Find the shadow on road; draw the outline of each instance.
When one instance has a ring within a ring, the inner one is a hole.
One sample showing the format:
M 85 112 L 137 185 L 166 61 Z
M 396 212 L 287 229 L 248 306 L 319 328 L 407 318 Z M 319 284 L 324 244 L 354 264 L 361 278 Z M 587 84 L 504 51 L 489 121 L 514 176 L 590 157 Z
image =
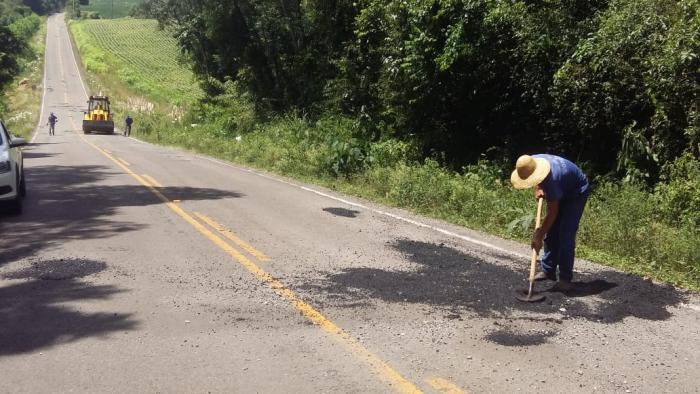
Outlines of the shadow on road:
M 322 210 L 335 216 L 338 216 L 350 218 L 356 218 L 359 214 L 360 212 L 356 210 L 352 210 L 344 208 L 336 207 L 326 207 L 328 208 L 323 208 Z
M 62 154 L 60 153 L 49 153 L 37 152 L 29 150 L 23 152 L 23 156 L 24 160 L 42 158 L 48 158 L 58 156 Z
M 34 262 L 28 267 L 12 272 L 3 274 L 0 277 L 4 279 L 29 279 L 52 280 L 60 280 L 81 278 L 98 273 L 106 269 L 106 263 L 89 260 L 77 259 L 61 259 L 63 260 L 40 261 Z
M 38 349 L 75 341 L 92 336 L 105 336 L 111 332 L 135 329 L 137 325 L 131 314 L 95 312 L 86 312 L 75 310 L 64 304 L 74 301 L 95 300 L 105 300 L 124 291 L 112 286 L 96 286 L 78 279 L 99 272 L 106 268 L 106 263 L 87 260 L 64 260 L 62 261 L 43 261 L 16 272 L 5 274 L 4 279 L 27 279 L 21 282 L 0 288 L 0 357 L 32 351 Z
M 348 269 L 340 273 L 328 274 L 327 282 L 303 286 L 312 289 L 320 290 L 329 296 L 349 300 L 366 298 L 398 303 L 414 303 L 442 307 L 456 314 L 473 313 L 480 317 L 550 323 L 564 319 L 583 319 L 608 324 L 618 323 L 629 317 L 651 320 L 667 320 L 671 315 L 668 308 L 683 302 L 686 297 L 674 288 L 656 285 L 634 276 L 608 270 L 597 273 L 595 279 L 579 276 L 579 290 L 569 296 L 556 292 L 546 292 L 547 300 L 539 304 L 521 303 L 514 298 L 516 289 L 526 288 L 529 261 L 515 261 L 512 256 L 496 256 L 502 260 L 510 260 L 511 264 L 493 264 L 476 254 L 469 254 L 448 246 L 402 239 L 395 242 L 392 247 L 406 256 L 408 260 L 418 265 L 418 269 L 410 271 L 397 271 L 372 268 L 358 268 Z M 505 345 L 514 344 L 527 345 L 544 343 L 548 335 L 526 334 L 518 336 L 507 328 L 493 331 L 491 339 Z M 527 317 L 515 312 L 533 312 L 546 315 L 538 318 Z M 548 284 L 537 283 L 537 288 L 541 291 L 551 286 L 553 282 Z M 561 318 L 559 307 L 566 306 L 566 314 Z M 518 265 L 522 266 L 522 271 L 511 268 Z
M 8 262 L 30 256 L 39 250 L 56 245 L 60 245 L 70 240 L 106 238 L 117 234 L 143 229 L 147 224 L 122 221 L 113 218 L 121 208 L 162 204 L 162 201 L 144 186 L 129 184 L 114 184 L 123 180 L 124 174 L 103 166 L 39 166 L 26 168 L 28 194 L 24 204 L 24 213 L 16 216 L 9 215 L 7 206 L 0 206 L 0 267 Z M 243 197 L 240 193 L 207 188 L 173 187 L 163 187 L 158 190 L 169 198 L 185 200 L 208 200 Z

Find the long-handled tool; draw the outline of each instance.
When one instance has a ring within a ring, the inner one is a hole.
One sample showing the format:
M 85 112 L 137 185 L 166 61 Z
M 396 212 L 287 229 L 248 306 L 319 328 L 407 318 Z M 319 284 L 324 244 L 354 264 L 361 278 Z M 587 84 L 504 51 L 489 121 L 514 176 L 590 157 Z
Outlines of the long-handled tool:
M 529 291 L 519 290 L 517 293 L 516 297 L 519 301 L 526 302 L 539 302 L 544 300 L 545 296 L 541 294 L 534 294 L 534 287 L 536 268 L 536 263 L 538 255 L 538 251 L 533 248 L 532 253 L 531 264 L 529 278 Z M 539 197 L 538 202 L 536 217 L 535 230 L 540 228 L 541 213 L 542 211 L 543 199 Z

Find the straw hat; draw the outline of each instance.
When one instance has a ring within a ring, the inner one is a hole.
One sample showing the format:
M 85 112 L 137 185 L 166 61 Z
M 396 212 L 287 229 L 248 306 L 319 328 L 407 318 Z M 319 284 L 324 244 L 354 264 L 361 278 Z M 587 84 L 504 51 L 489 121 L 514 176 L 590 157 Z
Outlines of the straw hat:
M 521 155 L 516 162 L 516 168 L 511 175 L 511 184 L 517 189 L 524 189 L 533 187 L 539 184 L 546 178 L 550 171 L 550 164 L 546 159 L 533 157 L 528 155 Z

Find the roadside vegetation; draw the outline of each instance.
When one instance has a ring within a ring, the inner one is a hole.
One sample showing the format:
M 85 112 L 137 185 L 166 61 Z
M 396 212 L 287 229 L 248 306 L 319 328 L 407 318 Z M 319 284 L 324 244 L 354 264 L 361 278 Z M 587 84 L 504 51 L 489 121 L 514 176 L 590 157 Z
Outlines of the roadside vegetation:
M 76 21 L 70 24 L 95 88 L 108 88 L 123 98 L 122 111 L 137 112 L 134 134 L 146 140 L 177 146 L 300 179 L 506 237 L 527 242 L 535 213 L 532 193 L 512 190 L 508 181 L 515 158 L 522 153 L 547 152 L 565 155 L 583 166 L 595 186 L 579 234 L 579 256 L 679 286 L 700 291 L 700 23 L 699 0 L 601 0 L 582 4 L 560 1 L 531 4 L 524 2 L 363 1 L 352 3 L 215 1 L 232 11 L 223 16 L 211 0 L 192 3 L 176 0 L 157 0 L 144 2 L 131 15 L 158 18 L 166 30 L 158 30 L 154 21 Z M 120 52 L 149 57 L 145 42 L 159 42 L 156 56 L 179 70 L 190 68 L 199 83 L 196 89 L 191 75 L 151 71 L 145 61 L 113 54 L 115 44 L 99 33 L 116 30 Z M 142 107 L 129 105 L 130 101 L 151 103 Z
M 136 6 L 142 2 L 142 0 L 68 0 L 66 4 L 66 12 L 74 18 L 93 19 L 107 19 L 122 18 L 129 15 L 130 11 Z
M 16 136 L 29 137 L 35 128 L 38 121 L 43 85 L 43 66 L 45 39 L 45 20 L 33 12 L 31 8 L 18 1 L 0 1 L 0 52 L 0 116 L 4 121 L 9 130 Z

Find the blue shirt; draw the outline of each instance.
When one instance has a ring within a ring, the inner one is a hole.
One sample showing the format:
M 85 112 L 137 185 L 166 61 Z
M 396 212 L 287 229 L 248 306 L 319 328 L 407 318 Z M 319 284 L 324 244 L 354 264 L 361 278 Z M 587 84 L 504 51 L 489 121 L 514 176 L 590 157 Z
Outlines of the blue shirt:
M 536 158 L 542 158 L 546 160 L 550 163 L 551 170 L 547 177 L 539 184 L 545 194 L 547 201 L 555 201 L 580 196 L 588 193 L 589 189 L 589 184 L 586 176 L 581 169 L 572 162 L 564 158 L 558 156 L 546 154 L 538 154 L 532 156 Z

